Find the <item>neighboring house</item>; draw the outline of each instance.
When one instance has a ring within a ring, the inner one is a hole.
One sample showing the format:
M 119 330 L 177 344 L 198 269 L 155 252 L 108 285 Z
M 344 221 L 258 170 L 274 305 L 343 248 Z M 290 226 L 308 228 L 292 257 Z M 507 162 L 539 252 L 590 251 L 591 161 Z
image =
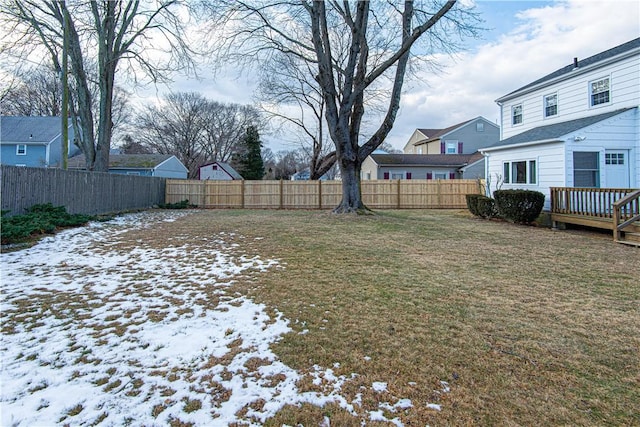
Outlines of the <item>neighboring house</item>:
M 478 151 L 478 149 L 492 144 L 496 142 L 500 139 L 500 128 L 495 124 L 482 117 L 478 117 L 443 129 L 416 129 L 402 151 L 406 154 L 472 154 Z
M 242 180 L 243 178 L 236 170 L 227 163 L 223 162 L 213 162 L 199 167 L 199 180 Z
M 550 208 L 550 187 L 638 188 L 640 183 L 640 38 L 639 38 L 582 60 L 574 59 L 573 63 L 496 100 L 501 109 L 502 127 L 501 140 L 496 144 L 479 149 L 487 157 L 486 172 L 493 192 L 500 181 L 502 189 L 521 188 L 543 192 L 546 196 L 545 210 Z
M 109 159 L 109 173 L 118 174 L 171 178 L 182 179 L 186 179 L 188 174 L 187 168 L 174 155 L 154 154 L 110 154 Z M 84 155 L 79 155 L 69 159 L 68 166 L 69 169 L 85 169 L 86 164 Z
M 464 176 L 461 169 L 484 159 L 480 153 L 470 154 L 441 154 L 429 155 L 407 154 L 380 154 L 369 155 L 362 164 L 361 175 L 361 180 L 392 179 L 445 179 L 478 178 L 474 176 Z
M 27 116 L 0 116 L 0 164 L 35 167 L 59 167 L 62 160 L 62 128 L 61 117 Z M 72 124 L 69 125 L 68 148 L 69 158 L 81 151 L 74 143 L 74 134 Z
M 310 180 L 311 173 L 309 168 L 302 170 L 295 173 L 290 177 L 290 180 L 297 181 L 306 180 Z M 327 173 L 322 176 L 318 179 L 325 181 L 325 180 L 329 180 L 329 173 Z

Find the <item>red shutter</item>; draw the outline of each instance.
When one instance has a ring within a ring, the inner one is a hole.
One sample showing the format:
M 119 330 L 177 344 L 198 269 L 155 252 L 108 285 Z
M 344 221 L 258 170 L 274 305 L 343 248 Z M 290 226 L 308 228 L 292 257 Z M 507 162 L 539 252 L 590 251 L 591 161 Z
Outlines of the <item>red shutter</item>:
M 456 174 L 454 172 L 450 172 L 449 177 L 449 179 L 454 179 L 456 178 Z
M 445 142 L 443 141 L 441 141 L 440 146 L 440 152 L 441 154 L 445 154 Z
M 406 179 L 409 180 L 412 178 L 412 174 L 411 172 L 407 172 L 406 175 Z
M 463 142 L 458 142 L 458 154 L 462 154 L 463 152 Z
M 389 172 L 384 172 L 384 179 L 387 180 L 389 179 Z
M 431 172 L 427 172 L 426 177 L 427 180 L 431 180 L 433 176 Z

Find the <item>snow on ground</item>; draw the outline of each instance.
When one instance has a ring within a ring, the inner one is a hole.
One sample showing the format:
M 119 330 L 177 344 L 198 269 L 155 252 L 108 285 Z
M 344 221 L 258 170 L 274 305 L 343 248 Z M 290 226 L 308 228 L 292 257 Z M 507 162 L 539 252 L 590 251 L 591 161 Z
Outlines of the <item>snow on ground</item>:
M 122 216 L 114 220 L 65 231 L 45 239 L 30 249 L 0 255 L 2 278 L 2 314 L 0 424 L 26 426 L 59 424 L 116 426 L 125 425 L 166 425 L 173 420 L 199 425 L 227 425 L 236 421 L 259 425 L 287 404 L 313 403 L 320 406 L 333 401 L 356 415 L 359 401 L 348 402 L 340 393 L 342 385 L 351 378 L 335 375 L 333 370 L 315 366 L 311 376 L 326 385 L 321 392 L 300 392 L 296 385 L 302 375 L 279 361 L 269 346 L 290 330 L 287 319 L 278 313 L 272 319 L 264 307 L 240 295 L 225 292 L 234 279 L 250 272 L 262 272 L 278 266 L 277 261 L 239 255 L 235 236 L 229 232 L 195 241 L 187 236 L 168 236 L 166 247 L 157 250 L 140 239 L 133 248 L 117 244 L 126 230 L 150 228 L 159 223 L 171 221 L 189 213 L 156 211 Z M 369 412 L 369 419 L 401 424 L 398 418 L 388 419 L 383 414 L 413 406 L 407 398 L 394 403 L 380 403 L 380 411 Z M 373 390 L 385 391 L 386 383 L 373 383 Z

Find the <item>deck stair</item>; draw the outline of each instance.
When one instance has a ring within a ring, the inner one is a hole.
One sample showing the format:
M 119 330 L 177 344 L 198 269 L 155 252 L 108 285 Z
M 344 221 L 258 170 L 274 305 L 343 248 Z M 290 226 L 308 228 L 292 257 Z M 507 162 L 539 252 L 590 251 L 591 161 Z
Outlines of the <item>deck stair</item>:
M 613 225 L 612 229 L 615 242 L 628 244 L 640 247 L 640 189 L 625 196 L 621 199 L 613 203 Z

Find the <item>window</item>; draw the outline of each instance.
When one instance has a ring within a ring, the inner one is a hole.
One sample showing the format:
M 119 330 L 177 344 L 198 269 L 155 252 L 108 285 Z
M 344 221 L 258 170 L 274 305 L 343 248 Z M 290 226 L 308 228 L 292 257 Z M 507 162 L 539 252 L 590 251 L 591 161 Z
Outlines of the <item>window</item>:
M 503 171 L 504 183 L 523 184 L 537 184 L 537 169 L 536 160 L 526 160 L 522 161 L 507 162 L 503 163 Z
M 446 149 L 445 153 L 448 154 L 457 154 L 458 142 L 457 140 L 448 140 L 450 141 L 446 141 Z
M 606 153 L 605 156 L 605 163 L 608 165 L 623 165 L 625 164 L 624 159 L 624 153 Z
M 484 123 L 480 122 L 479 122 L 477 123 L 476 124 L 476 132 L 483 132 L 484 130 Z
M 396 180 L 405 178 L 404 177 L 404 173 L 400 172 L 402 173 L 393 172 L 392 174 L 391 172 L 391 179 Z
M 443 180 L 447 179 L 447 173 L 443 172 L 435 172 L 435 179 L 438 179 Z
M 512 125 L 515 125 L 522 124 L 523 120 L 523 115 L 522 108 L 523 110 L 522 104 L 520 104 L 512 107 Z
M 27 148 L 26 144 L 18 144 L 16 147 L 16 155 L 26 155 L 27 149 Z
M 607 77 L 590 83 L 590 98 L 591 106 L 595 106 L 608 103 L 610 102 L 610 79 Z
M 130 175 L 137 176 L 141 175 L 140 172 L 136 172 L 128 171 L 127 170 L 126 175 Z
M 573 165 L 574 187 L 599 187 L 599 152 L 573 152 Z
M 416 148 L 417 154 L 423 154 L 423 150 L 421 145 L 420 147 L 418 147 Z
M 553 94 L 549 95 L 544 96 L 544 116 L 546 117 L 550 117 L 554 116 L 558 114 L 557 98 L 557 94 Z

